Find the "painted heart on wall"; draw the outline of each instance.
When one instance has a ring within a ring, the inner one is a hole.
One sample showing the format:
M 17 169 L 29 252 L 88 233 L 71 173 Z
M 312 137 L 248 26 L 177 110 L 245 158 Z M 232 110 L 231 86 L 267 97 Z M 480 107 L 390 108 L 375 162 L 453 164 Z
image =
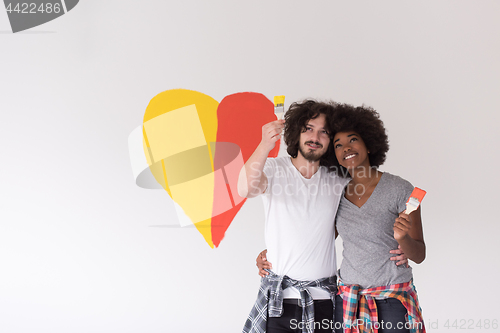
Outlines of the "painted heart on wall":
M 261 141 L 261 129 L 263 125 L 276 119 L 273 109 L 273 103 L 262 94 L 250 92 L 238 93 L 227 96 L 219 103 L 211 97 L 196 91 L 181 89 L 163 91 L 151 100 L 144 115 L 143 126 L 130 135 L 129 142 L 133 171 L 139 186 L 150 188 L 160 187 L 165 189 L 174 202 L 181 225 L 194 224 L 210 247 L 218 247 L 232 221 L 247 199 L 238 196 L 237 181 L 240 170 Z M 141 148 L 146 162 L 142 164 L 132 157 L 137 155 Z M 269 157 L 276 157 L 279 150 L 279 141 L 275 148 L 270 152 Z M 141 136 L 142 148 L 137 142 Z M 156 183 L 152 182 L 151 174 Z

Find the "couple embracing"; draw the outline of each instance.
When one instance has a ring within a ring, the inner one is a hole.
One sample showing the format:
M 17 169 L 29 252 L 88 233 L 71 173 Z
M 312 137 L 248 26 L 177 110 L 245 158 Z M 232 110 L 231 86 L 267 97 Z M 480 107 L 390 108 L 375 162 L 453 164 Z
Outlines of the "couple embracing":
M 283 120 L 274 121 L 263 126 L 261 142 L 240 172 L 238 191 L 241 196 L 249 198 L 259 196 L 263 198 L 265 213 L 265 238 L 267 251 L 260 254 L 257 261 L 262 279 L 257 300 L 243 329 L 244 333 L 327 332 L 372 332 L 376 333 L 397 332 L 426 332 L 412 279 L 412 268 L 406 264 L 408 258 L 419 264 L 425 259 L 425 253 L 420 208 L 408 215 L 404 214 L 406 202 L 414 188 L 407 180 L 377 169 L 385 160 L 389 147 L 384 125 L 376 111 L 368 107 L 358 107 L 332 102 L 326 103 L 307 100 L 291 105 Z M 283 134 L 289 157 L 266 158 Z M 342 264 L 337 272 L 335 248 L 335 239 L 340 234 L 344 247 Z

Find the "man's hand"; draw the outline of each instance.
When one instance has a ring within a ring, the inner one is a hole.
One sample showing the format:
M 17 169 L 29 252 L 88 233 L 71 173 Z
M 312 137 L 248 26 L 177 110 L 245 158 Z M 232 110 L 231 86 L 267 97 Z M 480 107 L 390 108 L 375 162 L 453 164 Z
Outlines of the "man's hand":
M 407 269 L 409 267 L 408 260 L 408 259 L 401 249 L 401 245 L 400 247 L 399 245 L 397 250 L 391 250 L 390 253 L 393 254 L 397 254 L 389 259 L 392 261 L 397 261 L 396 264 L 397 266 L 405 264 L 406 264 Z
M 266 150 L 271 151 L 275 146 L 276 142 L 280 140 L 282 131 L 284 127 L 285 120 L 278 120 L 265 124 L 262 128 L 262 135 L 261 146 Z
M 263 277 L 267 276 L 269 273 L 263 269 L 272 269 L 272 265 L 271 263 L 267 261 L 267 257 L 266 256 L 267 250 L 265 250 L 261 252 L 256 259 L 256 266 L 258 267 L 260 276 Z
M 253 198 L 265 192 L 267 188 L 267 178 L 264 172 L 263 172 L 266 160 L 271 150 L 275 147 L 276 143 L 281 137 L 281 132 L 284 127 L 284 120 L 277 120 L 266 124 L 262 128 L 262 139 L 258 146 L 242 168 L 239 174 L 237 187 L 239 196 L 246 198 Z

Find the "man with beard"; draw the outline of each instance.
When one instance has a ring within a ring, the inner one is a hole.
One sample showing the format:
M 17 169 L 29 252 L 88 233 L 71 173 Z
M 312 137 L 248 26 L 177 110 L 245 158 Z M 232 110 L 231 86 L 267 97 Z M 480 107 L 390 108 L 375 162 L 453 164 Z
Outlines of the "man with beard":
M 340 197 L 344 187 L 348 180 L 337 175 L 332 168 L 335 157 L 329 133 L 329 120 L 335 110 L 336 104 L 307 100 L 300 103 L 293 103 L 286 114 L 284 120 L 277 120 L 262 126 L 262 141 L 240 172 L 238 191 L 241 196 L 251 198 L 262 194 L 266 214 L 265 231 L 265 239 L 268 250 L 267 257 L 273 264 L 273 271 L 263 278 L 257 301 L 244 327 L 243 332 L 332 332 L 334 315 L 334 302 L 336 291 L 336 278 L 335 231 L 334 222 Z M 289 156 L 274 158 L 266 158 L 280 138 L 284 127 L 284 138 Z

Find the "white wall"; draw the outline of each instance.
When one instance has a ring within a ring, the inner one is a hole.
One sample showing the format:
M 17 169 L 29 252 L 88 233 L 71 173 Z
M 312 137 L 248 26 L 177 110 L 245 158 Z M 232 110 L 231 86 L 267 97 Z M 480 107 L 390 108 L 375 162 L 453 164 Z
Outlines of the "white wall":
M 288 103 L 307 97 L 370 105 L 379 111 L 388 129 L 391 147 L 384 169 L 398 175 L 429 191 L 423 205 L 423 221 L 428 253 L 425 262 L 413 268 L 425 319 L 434 323 L 427 332 L 451 332 L 444 325 L 447 319 L 473 321 L 499 319 L 495 287 L 499 272 L 498 251 L 498 168 L 500 84 L 500 3 L 496 1 L 191 1 L 156 1 L 82 0 L 71 12 L 58 19 L 20 34 L 11 34 L 6 13 L 0 9 L 0 111 L 1 168 L 0 177 L 0 331 L 8 333 L 41 332 L 61 333 L 94 332 L 239 332 L 255 298 L 259 282 L 253 260 L 263 247 L 263 211 L 260 199 L 249 200 L 233 222 L 219 248 L 212 251 L 195 229 L 166 227 L 178 223 L 172 203 L 164 191 L 144 190 L 134 185 L 127 148 L 127 135 L 140 124 L 148 101 L 160 91 L 176 88 L 195 89 L 219 100 L 234 92 L 255 91 L 269 96 L 284 94 Z

